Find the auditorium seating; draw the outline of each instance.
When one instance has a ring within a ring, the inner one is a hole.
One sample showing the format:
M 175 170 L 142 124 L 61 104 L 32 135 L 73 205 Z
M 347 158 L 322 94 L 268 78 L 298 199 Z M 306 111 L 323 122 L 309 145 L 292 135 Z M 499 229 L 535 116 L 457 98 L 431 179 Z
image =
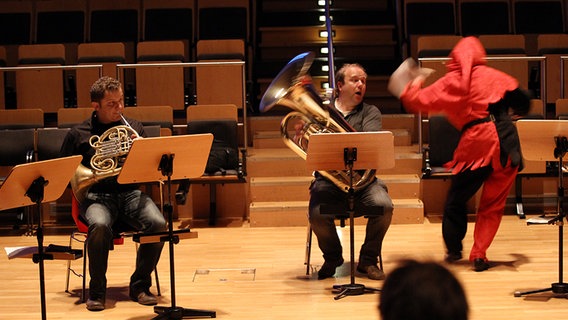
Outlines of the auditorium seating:
M 556 33 L 563 33 L 565 29 L 564 24 L 564 18 L 565 14 L 563 0 L 512 0 L 514 20 L 514 32 L 518 34 L 533 34 Z
M 564 98 L 567 92 L 568 82 L 564 80 L 564 88 L 562 88 L 561 75 L 561 56 L 565 56 L 568 55 L 568 34 L 542 34 L 537 37 L 538 54 L 546 57 L 546 93 L 547 103 L 552 104 L 556 102 L 558 98 Z M 563 79 L 566 79 L 568 69 L 565 65 Z
M 98 68 L 85 68 L 76 70 L 76 86 L 77 106 L 81 108 L 86 107 L 91 107 L 89 90 L 92 84 L 101 76 L 110 76 L 116 78 L 118 75 L 116 69 L 117 64 L 124 63 L 126 58 L 125 53 L 125 48 L 123 42 L 115 42 L 111 43 L 82 43 L 78 45 L 77 62 L 80 65 L 102 65 L 102 70 Z
M 184 68 L 181 66 L 139 67 L 135 69 L 136 79 L 136 91 L 137 105 L 169 105 L 175 110 L 185 110 L 184 86 L 188 80 L 184 80 Z M 137 62 L 140 64 L 163 63 L 164 64 L 185 62 L 187 51 L 182 41 L 146 41 L 137 43 Z
M 35 41 L 39 44 L 68 43 L 72 43 L 76 44 L 85 42 L 86 36 L 86 16 L 87 4 L 86 0 L 51 0 L 49 1 L 35 1 L 35 8 L 36 19 L 35 29 Z
M 146 0 L 142 2 L 143 8 L 143 41 L 183 40 L 190 48 L 195 41 L 194 29 L 196 5 L 194 0 Z
M 41 108 L 46 113 L 56 113 L 58 108 L 64 106 L 64 72 L 60 69 L 45 69 L 39 70 L 36 69 L 32 70 L 20 70 L 16 71 L 16 82 L 17 108 Z M 18 49 L 18 66 L 24 67 L 61 66 L 65 64 L 65 47 L 61 44 L 38 44 L 36 45 L 21 45 Z
M 508 34 L 512 33 L 510 6 L 510 0 L 457 0 L 457 6 L 459 22 L 459 31 L 461 35 L 466 36 L 471 35 L 494 34 Z

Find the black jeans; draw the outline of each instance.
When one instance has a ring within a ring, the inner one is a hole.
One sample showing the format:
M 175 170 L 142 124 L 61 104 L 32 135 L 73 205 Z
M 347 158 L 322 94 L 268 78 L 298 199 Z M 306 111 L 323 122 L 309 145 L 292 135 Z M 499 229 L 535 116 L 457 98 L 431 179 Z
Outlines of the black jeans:
M 104 298 L 106 293 L 106 275 L 109 251 L 113 245 L 113 227 L 116 221 L 126 225 L 134 230 L 145 232 L 160 232 L 166 230 L 166 222 L 161 212 L 151 198 L 137 190 L 113 194 L 97 193 L 88 193 L 87 198 L 82 205 L 82 217 L 89 227 L 88 236 L 88 252 L 90 280 L 89 285 L 89 293 L 91 298 Z M 137 253 L 135 270 L 130 279 L 130 289 L 141 290 L 149 289 L 151 285 L 151 274 L 159 260 L 163 246 L 162 242 L 140 245 Z

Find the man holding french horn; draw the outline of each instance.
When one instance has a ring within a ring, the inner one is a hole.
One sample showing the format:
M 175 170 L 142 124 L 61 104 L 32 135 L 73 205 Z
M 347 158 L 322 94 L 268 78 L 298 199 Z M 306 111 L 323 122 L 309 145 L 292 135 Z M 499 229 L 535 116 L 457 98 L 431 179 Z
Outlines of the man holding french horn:
M 102 77 L 93 84 L 90 91 L 91 101 L 94 111 L 91 117 L 70 130 L 63 143 L 61 150 L 62 156 L 83 155 L 83 160 L 71 183 L 75 196 L 80 204 L 80 217 L 88 226 L 88 242 L 87 249 L 90 276 L 89 289 L 89 297 L 86 306 L 89 311 L 105 310 L 106 278 L 109 251 L 113 245 L 113 229 L 117 223 L 125 224 L 128 228 L 148 233 L 165 231 L 166 223 L 161 212 L 149 196 L 141 192 L 137 184 L 118 184 L 117 177 L 122 163 L 127 155 L 133 139 L 146 136 L 141 123 L 133 119 L 123 117 L 124 101 L 122 85 L 118 80 L 108 77 Z M 150 292 L 151 282 L 151 274 L 159 260 L 163 246 L 162 242 L 141 244 L 137 253 L 136 268 L 130 279 L 130 298 L 143 305 L 157 305 L 157 297 Z

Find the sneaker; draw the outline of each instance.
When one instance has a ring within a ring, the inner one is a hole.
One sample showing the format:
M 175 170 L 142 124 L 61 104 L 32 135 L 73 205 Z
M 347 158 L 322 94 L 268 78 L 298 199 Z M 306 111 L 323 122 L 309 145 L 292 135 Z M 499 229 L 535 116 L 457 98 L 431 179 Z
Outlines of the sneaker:
M 331 277 L 335 274 L 336 270 L 337 267 L 341 266 L 344 262 L 343 258 L 340 259 L 340 260 L 332 262 L 330 261 L 325 261 L 318 272 L 318 280 L 326 279 L 327 278 Z
M 473 262 L 473 267 L 474 271 L 479 272 L 484 271 L 490 268 L 490 264 L 484 259 L 480 258 L 476 258 Z
M 460 252 L 448 252 L 444 260 L 448 263 L 452 263 L 457 262 L 457 261 L 462 259 L 462 253 Z
M 357 267 L 357 271 L 363 274 L 366 274 L 369 279 L 376 280 L 384 280 L 385 278 L 385 273 L 375 265 L 371 265 L 365 266 L 358 265 Z
M 90 311 L 101 311 L 105 309 L 105 302 L 103 298 L 89 298 L 86 303 L 86 308 Z
M 145 290 L 140 291 L 132 290 L 130 292 L 130 297 L 132 300 L 137 302 L 142 305 L 146 305 L 149 306 L 158 304 L 157 297 L 149 291 L 149 289 Z

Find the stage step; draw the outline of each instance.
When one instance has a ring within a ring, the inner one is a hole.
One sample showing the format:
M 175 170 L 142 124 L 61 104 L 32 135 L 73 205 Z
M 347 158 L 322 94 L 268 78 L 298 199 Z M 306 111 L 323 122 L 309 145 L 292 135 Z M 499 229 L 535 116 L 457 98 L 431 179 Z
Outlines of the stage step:
M 417 141 L 417 128 L 415 116 L 410 114 L 383 114 L 382 119 L 382 126 L 384 130 L 392 131 L 395 136 L 395 146 L 409 145 Z M 267 139 L 280 138 L 280 124 L 284 115 L 289 111 L 287 110 L 280 115 L 260 116 L 251 117 L 249 118 L 248 133 L 252 139 Z M 259 141 L 260 145 L 252 144 L 255 148 L 260 147 L 264 147 L 262 142 Z
M 268 148 L 264 149 L 250 148 L 247 160 L 247 173 L 249 177 L 258 177 L 307 176 L 311 175 L 312 171 L 307 169 L 305 161 L 299 156 L 291 150 L 287 148 Z M 379 174 L 415 174 L 420 175 L 422 166 L 422 156 L 408 147 L 395 147 L 395 166 L 390 169 L 380 170 Z
M 250 223 L 251 227 L 268 227 L 291 226 L 303 226 L 307 225 L 307 221 L 308 201 L 287 201 L 285 202 L 252 202 L 250 205 Z M 394 209 L 392 224 L 420 224 L 424 222 L 423 204 L 420 199 L 393 199 Z M 355 224 L 364 224 L 367 222 L 363 219 L 356 219 Z
M 288 147 L 284 144 L 280 131 L 257 131 L 253 137 L 253 148 L 284 148 Z M 412 145 L 412 137 L 410 132 L 406 129 L 388 129 L 393 133 L 395 146 L 408 146 Z
M 290 177 L 254 177 L 250 179 L 250 196 L 251 202 L 296 201 L 309 201 L 309 186 L 314 177 L 310 176 L 292 176 Z M 416 198 L 420 198 L 420 179 L 418 175 L 412 174 L 400 174 L 396 175 L 378 175 L 379 178 L 385 182 L 388 188 L 391 198 L 395 199 Z

